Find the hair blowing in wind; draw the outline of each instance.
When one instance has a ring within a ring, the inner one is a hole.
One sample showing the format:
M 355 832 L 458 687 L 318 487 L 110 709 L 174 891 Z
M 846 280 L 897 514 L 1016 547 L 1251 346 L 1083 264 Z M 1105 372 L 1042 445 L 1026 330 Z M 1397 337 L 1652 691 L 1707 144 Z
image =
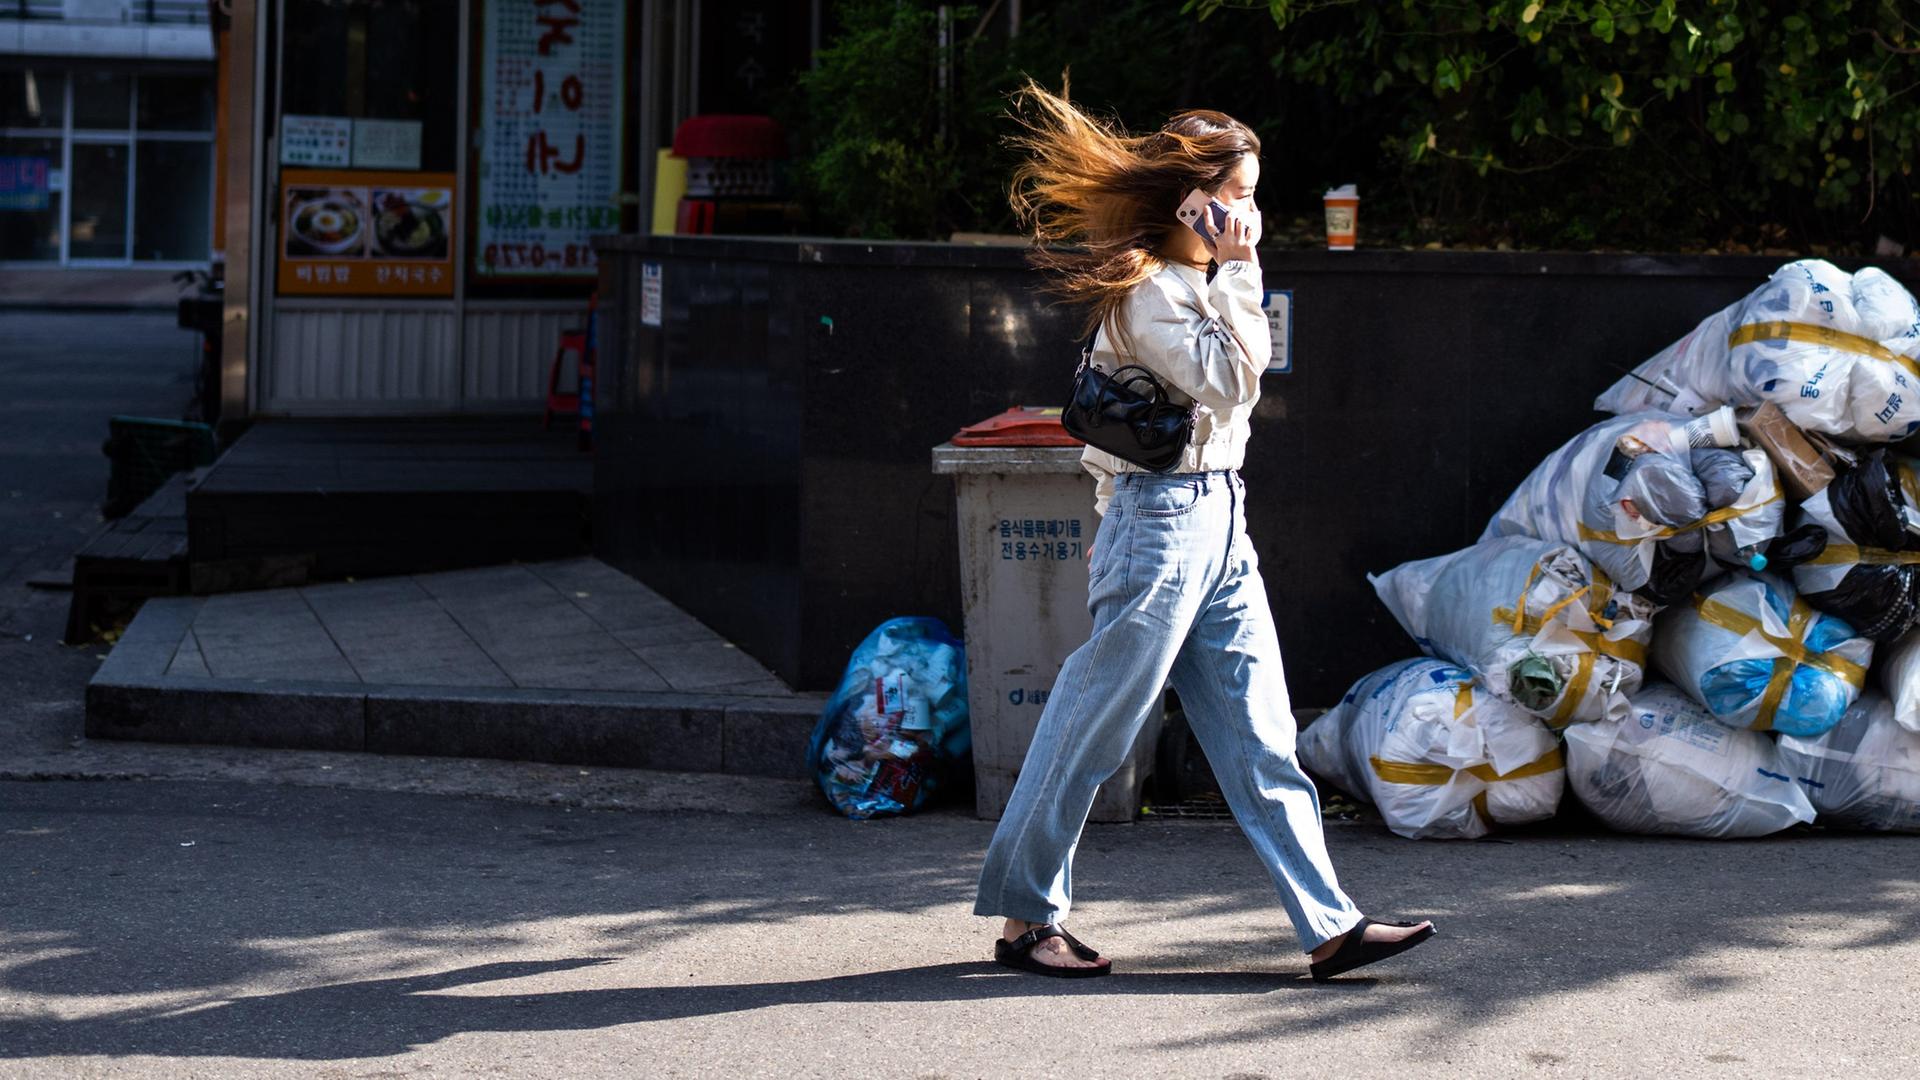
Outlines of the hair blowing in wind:
M 1214 110 L 1191 110 L 1174 115 L 1162 129 L 1146 136 L 1130 136 L 1114 122 L 1090 116 L 1068 101 L 1066 84 L 1058 96 L 1030 80 L 1012 96 L 1012 114 L 1023 130 L 1008 140 L 1026 158 L 1013 175 L 1009 199 L 1016 216 L 1033 241 L 1030 262 L 1053 276 L 1049 288 L 1066 302 L 1087 306 L 1083 336 L 1105 324 L 1110 338 L 1122 343 L 1128 335 L 1115 317 L 1127 293 L 1166 265 L 1158 251 L 1171 230 L 1182 228 L 1174 214 L 1187 193 L 1196 188 L 1212 191 L 1227 181 L 1245 154 L 1260 152 L 1260 141 L 1246 125 Z

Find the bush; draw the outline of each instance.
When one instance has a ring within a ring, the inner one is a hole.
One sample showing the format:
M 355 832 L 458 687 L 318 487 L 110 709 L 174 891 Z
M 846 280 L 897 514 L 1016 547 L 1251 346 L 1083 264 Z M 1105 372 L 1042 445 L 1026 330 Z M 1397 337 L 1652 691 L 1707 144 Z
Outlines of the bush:
M 1270 26 L 1249 37 L 1242 28 L 1197 20 L 1176 0 L 1063 0 L 1031 11 L 1013 40 L 980 31 L 981 8 L 952 6 L 948 46 L 942 51 L 937 5 L 925 0 L 851 0 L 835 7 L 840 29 L 817 54 L 815 68 L 800 75 L 789 121 L 804 148 L 796 178 L 818 224 L 845 234 L 879 238 L 944 238 L 954 231 L 1000 231 L 1013 228 L 1005 190 L 1015 161 L 1001 143 L 1014 129 L 1006 115 L 1007 97 L 1029 72 L 1057 90 L 1070 68 L 1073 98 L 1134 128 L 1152 129 L 1187 104 L 1252 103 L 1280 91 L 1264 48 L 1276 36 Z M 1277 129 L 1278 116 L 1263 110 L 1264 120 L 1249 120 L 1264 135 Z M 943 55 L 949 92 L 939 93 Z
M 1920 26 L 1907 24 L 1894 1 L 1816 0 L 1779 13 L 1733 1 L 1548 3 L 1537 0 L 1107 0 L 1029 0 L 1027 21 L 1013 40 L 980 31 L 980 8 L 953 6 L 944 53 L 936 5 L 927 0 L 850 0 L 835 7 L 840 28 L 799 81 L 789 119 L 805 149 L 798 178 L 818 228 L 871 237 L 943 238 L 953 231 L 1008 229 L 1005 97 L 1028 71 L 1055 88 L 1070 67 L 1073 99 L 1141 131 L 1186 106 L 1218 107 L 1249 122 L 1267 144 L 1261 194 L 1271 243 L 1319 244 L 1319 191 L 1356 180 L 1366 200 L 1362 243 L 1590 249 L 1861 252 L 1880 234 L 1920 242 L 1913 172 L 1920 134 Z
M 1730 0 L 1691 2 L 1484 0 L 1358 4 L 1327 0 L 1195 0 L 1191 5 L 1203 20 L 1229 7 L 1257 7 L 1281 34 L 1273 64 L 1295 85 L 1323 88 L 1383 140 L 1383 167 L 1398 162 L 1407 207 L 1428 232 L 1449 233 L 1439 219 L 1490 221 L 1527 243 L 1566 246 L 1673 246 L 1673 241 L 1859 245 L 1881 232 L 1916 240 L 1913 172 L 1920 135 L 1920 32 L 1894 0 L 1819 0 L 1778 11 Z

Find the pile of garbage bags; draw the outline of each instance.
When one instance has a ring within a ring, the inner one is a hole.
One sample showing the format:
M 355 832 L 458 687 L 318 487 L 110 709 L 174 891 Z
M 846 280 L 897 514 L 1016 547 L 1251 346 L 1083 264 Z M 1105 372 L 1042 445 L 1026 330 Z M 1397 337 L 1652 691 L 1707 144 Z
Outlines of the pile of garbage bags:
M 1391 830 L 1412 838 L 1467 838 L 1552 815 L 1564 788 L 1596 818 L 1623 832 L 1753 838 L 1803 824 L 1920 833 L 1920 435 L 1920 304 L 1890 276 L 1871 268 L 1850 275 L 1818 259 L 1783 265 L 1764 284 L 1643 364 L 1595 401 L 1605 418 L 1549 454 L 1505 501 L 1473 546 L 1369 576 L 1379 596 L 1427 659 L 1405 660 L 1360 679 L 1340 704 L 1300 735 L 1302 763 L 1328 782 L 1375 804 Z
M 829 700 L 814 731 L 807 758 L 807 768 L 833 806 L 854 820 L 910 812 L 926 805 L 947 772 L 971 751 L 965 655 L 963 645 L 938 618 L 912 617 L 889 620 L 874 630 L 854 651 L 835 694 Z

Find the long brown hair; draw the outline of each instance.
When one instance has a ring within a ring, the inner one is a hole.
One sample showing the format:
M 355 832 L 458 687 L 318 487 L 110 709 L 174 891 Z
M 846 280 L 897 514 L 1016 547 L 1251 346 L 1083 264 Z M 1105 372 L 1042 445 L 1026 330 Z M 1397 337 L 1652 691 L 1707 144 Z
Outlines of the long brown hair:
M 1260 154 L 1260 141 L 1246 125 L 1216 110 L 1189 110 L 1173 116 L 1159 131 L 1143 136 L 1130 136 L 1114 121 L 1090 116 L 1068 101 L 1066 84 L 1058 96 L 1030 80 L 1014 94 L 1012 114 L 1024 130 L 1008 141 L 1027 158 L 1014 172 L 1009 199 L 1021 226 L 1032 234 L 1031 264 L 1051 273 L 1050 289 L 1069 303 L 1087 305 L 1083 336 L 1103 325 L 1132 352 L 1130 336 L 1116 317 L 1127 294 L 1166 265 L 1158 251 L 1172 231 L 1183 227 L 1174 216 L 1182 200 L 1194 189 L 1214 190 L 1228 181 L 1246 154 Z

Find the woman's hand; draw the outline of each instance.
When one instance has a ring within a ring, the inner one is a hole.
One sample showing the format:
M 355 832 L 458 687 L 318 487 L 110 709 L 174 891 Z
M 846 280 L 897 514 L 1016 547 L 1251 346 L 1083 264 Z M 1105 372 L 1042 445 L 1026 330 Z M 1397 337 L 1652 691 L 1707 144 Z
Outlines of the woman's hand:
M 1216 229 L 1213 224 L 1211 215 L 1204 215 L 1203 220 L 1213 240 L 1216 259 L 1222 264 L 1233 261 L 1254 262 L 1253 234 L 1250 224 L 1236 211 L 1230 210 L 1223 226 Z

